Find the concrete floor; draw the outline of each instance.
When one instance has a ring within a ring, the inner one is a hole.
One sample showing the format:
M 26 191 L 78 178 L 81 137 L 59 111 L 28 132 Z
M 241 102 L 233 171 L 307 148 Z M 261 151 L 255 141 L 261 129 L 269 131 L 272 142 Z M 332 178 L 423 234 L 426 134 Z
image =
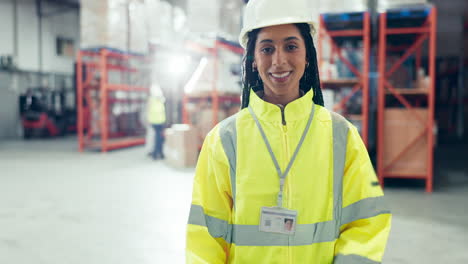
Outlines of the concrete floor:
M 147 158 L 142 147 L 115 151 L 105 154 L 94 152 L 77 153 L 74 137 L 55 140 L 0 142 L 0 263 L 17 264 L 109 264 L 184 263 L 185 229 L 191 197 L 193 169 L 183 170 L 171 169 L 161 162 L 154 162 Z M 426 194 L 421 184 L 404 184 L 391 182 L 384 191 L 394 213 L 393 228 L 383 263 L 395 264 L 418 263 L 468 263 L 468 171 L 461 167 L 467 158 L 452 150 L 454 157 L 464 157 L 464 161 L 458 162 L 446 158 L 446 163 L 436 165 L 439 180 L 434 194 Z

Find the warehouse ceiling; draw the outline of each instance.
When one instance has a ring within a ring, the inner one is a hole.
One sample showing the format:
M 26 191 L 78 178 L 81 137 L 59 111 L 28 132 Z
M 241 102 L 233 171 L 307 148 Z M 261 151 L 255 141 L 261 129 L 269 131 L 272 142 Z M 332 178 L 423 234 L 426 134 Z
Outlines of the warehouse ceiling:
M 80 1 L 81 0 L 43 0 L 41 1 L 60 3 L 68 5 L 73 6 L 79 7 Z M 181 7 L 182 9 L 186 10 L 187 0 L 163 0 L 161 1 L 166 1 L 170 3 L 175 6 Z M 223 5 L 238 5 L 238 2 L 249 2 L 245 0 L 221 0 L 219 1 L 223 1 Z

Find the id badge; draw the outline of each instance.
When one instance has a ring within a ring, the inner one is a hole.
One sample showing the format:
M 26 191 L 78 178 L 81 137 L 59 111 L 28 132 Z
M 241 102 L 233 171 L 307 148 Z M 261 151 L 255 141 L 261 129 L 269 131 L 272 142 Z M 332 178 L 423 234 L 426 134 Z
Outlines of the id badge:
M 259 229 L 263 232 L 278 233 L 290 235 L 294 234 L 296 227 L 297 211 L 278 207 L 261 207 L 261 213 Z

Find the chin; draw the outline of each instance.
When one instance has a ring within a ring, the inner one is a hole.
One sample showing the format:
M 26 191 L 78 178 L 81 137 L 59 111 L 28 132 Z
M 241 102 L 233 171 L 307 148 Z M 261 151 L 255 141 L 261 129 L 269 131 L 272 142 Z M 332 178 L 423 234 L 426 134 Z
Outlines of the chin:
M 288 95 L 297 91 L 299 90 L 285 85 L 275 85 L 273 89 L 270 89 L 274 94 L 279 95 Z

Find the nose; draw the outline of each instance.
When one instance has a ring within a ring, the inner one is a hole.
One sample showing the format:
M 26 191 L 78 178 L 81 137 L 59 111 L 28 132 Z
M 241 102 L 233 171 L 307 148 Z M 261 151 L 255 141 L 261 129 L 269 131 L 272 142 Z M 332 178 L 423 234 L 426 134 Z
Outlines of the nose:
M 278 49 L 274 52 L 273 56 L 272 61 L 273 66 L 280 66 L 286 63 L 287 60 L 285 52 L 280 49 Z

